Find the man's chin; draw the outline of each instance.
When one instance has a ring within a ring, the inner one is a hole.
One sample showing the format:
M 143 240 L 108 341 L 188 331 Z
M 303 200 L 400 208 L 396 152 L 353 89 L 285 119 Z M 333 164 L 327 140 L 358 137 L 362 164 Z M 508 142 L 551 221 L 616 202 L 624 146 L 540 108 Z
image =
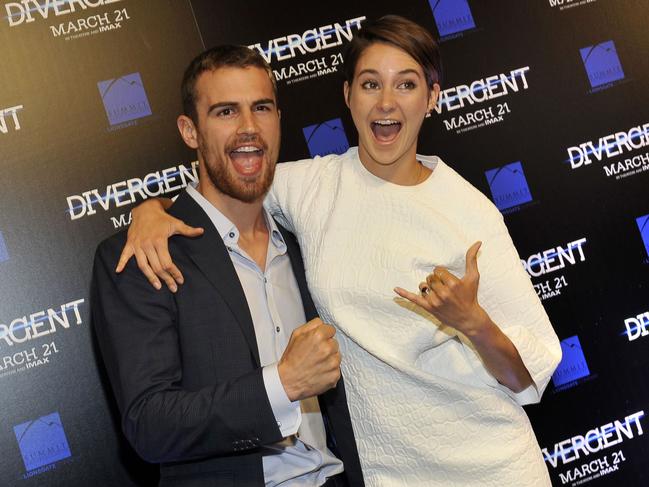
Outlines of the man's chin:
M 215 185 L 218 190 L 234 199 L 236 199 L 246 203 L 252 203 L 262 201 L 270 189 L 270 183 L 267 184 L 261 181 L 257 178 L 250 178 L 254 180 L 247 182 L 245 180 L 237 183 L 239 184 L 224 184 L 220 183 Z

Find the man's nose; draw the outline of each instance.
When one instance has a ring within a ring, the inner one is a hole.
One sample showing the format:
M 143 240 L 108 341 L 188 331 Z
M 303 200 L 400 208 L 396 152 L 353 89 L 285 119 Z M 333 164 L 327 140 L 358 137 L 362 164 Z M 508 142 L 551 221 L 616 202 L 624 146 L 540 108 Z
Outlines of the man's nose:
M 240 117 L 240 123 L 238 128 L 237 133 L 242 134 L 254 134 L 258 133 L 258 127 L 257 122 L 251 110 L 242 110 Z

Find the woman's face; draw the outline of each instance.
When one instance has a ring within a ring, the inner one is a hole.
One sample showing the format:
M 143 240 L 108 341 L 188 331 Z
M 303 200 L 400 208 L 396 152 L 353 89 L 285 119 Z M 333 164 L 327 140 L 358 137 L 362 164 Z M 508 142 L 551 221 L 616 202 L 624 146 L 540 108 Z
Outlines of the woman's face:
M 382 43 L 374 43 L 363 51 L 356 65 L 352 84 L 345 83 L 344 88 L 345 99 L 359 134 L 359 155 L 365 164 L 387 166 L 415 160 L 418 134 L 426 112 L 434 107 L 439 91 L 439 85 L 435 84 L 433 90 L 429 90 L 422 67 L 406 52 L 396 47 Z

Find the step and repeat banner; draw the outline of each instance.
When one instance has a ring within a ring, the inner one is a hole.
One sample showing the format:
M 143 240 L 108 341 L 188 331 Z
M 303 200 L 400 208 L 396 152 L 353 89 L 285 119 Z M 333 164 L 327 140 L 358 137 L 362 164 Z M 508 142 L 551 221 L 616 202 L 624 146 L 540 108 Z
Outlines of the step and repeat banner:
M 503 215 L 525 266 L 562 342 L 563 358 L 541 403 L 527 408 L 555 486 L 600 485 L 649 486 L 648 441 L 649 386 L 645 377 L 649 361 L 649 139 L 649 4 L 642 0 L 488 0 L 333 1 L 305 4 L 251 0 L 0 0 L 0 409 L 0 486 L 156 486 L 158 468 L 141 461 L 121 436 L 118 415 L 93 336 L 88 297 L 92 258 L 98 241 L 129 225 L 132 206 L 150 197 L 175 194 L 197 177 L 195 154 L 182 144 L 174 122 L 181 109 L 179 84 L 186 65 L 199 51 L 221 43 L 243 44 L 259 51 L 272 66 L 278 81 L 283 133 L 281 161 L 342 152 L 358 141 L 342 96 L 342 52 L 365 20 L 394 12 L 423 24 L 440 39 L 445 71 L 439 105 L 421 129 L 420 153 L 437 154 L 495 202 Z

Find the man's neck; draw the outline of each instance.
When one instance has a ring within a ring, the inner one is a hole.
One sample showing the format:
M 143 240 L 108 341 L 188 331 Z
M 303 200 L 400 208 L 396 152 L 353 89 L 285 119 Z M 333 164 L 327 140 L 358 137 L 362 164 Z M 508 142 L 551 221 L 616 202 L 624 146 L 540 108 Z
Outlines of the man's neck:
M 263 213 L 263 196 L 252 202 L 245 202 L 231 197 L 219 191 L 211 183 L 200 183 L 206 179 L 201 178 L 197 187 L 198 192 L 204 197 L 218 210 L 236 226 L 239 232 L 239 247 L 246 251 L 252 259 L 256 261 L 261 270 L 265 270 L 267 249 L 269 240 L 269 231 Z
M 260 230 L 261 228 L 265 229 L 266 225 L 263 214 L 263 196 L 252 202 L 244 202 L 229 196 L 217 190 L 213 185 L 204 182 L 205 178 L 201 178 L 197 187 L 198 192 L 235 225 L 241 234 L 250 234 Z

